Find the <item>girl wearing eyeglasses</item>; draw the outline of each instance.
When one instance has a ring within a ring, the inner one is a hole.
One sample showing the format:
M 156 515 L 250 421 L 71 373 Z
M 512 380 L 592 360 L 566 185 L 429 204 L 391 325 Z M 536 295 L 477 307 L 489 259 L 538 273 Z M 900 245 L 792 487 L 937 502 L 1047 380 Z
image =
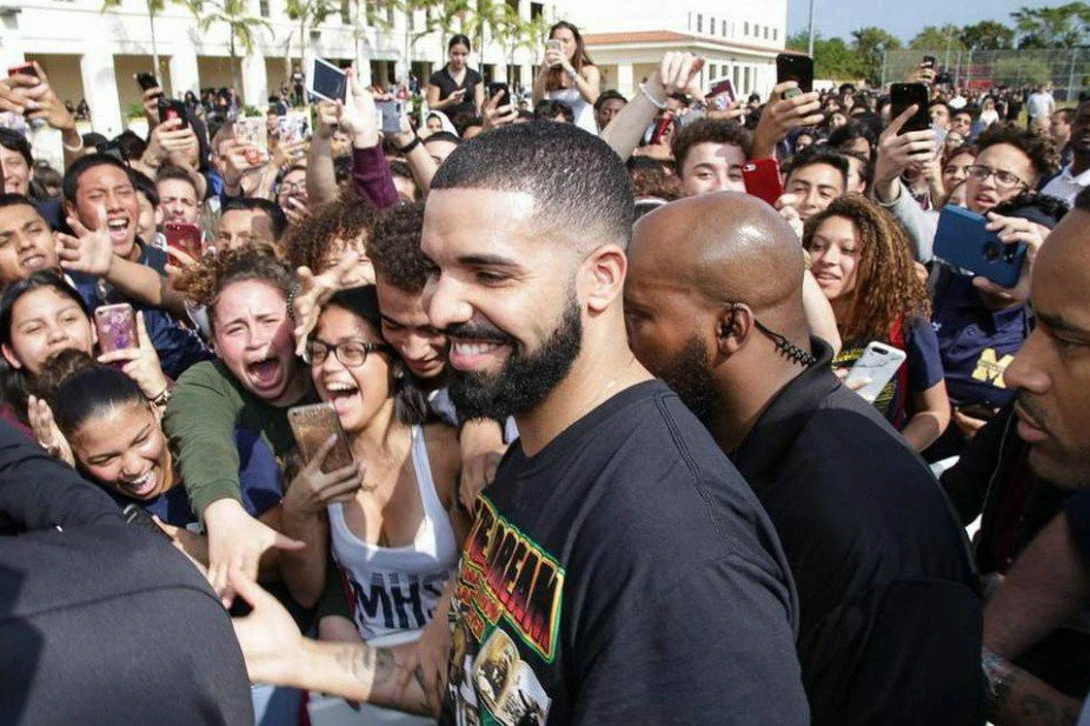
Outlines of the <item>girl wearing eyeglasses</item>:
M 285 501 L 284 518 L 294 523 L 285 531 L 306 542 L 295 572 L 284 574 L 296 597 L 305 603 L 317 598 L 325 588 L 319 632 L 321 639 L 342 641 L 361 639 L 376 645 L 391 645 L 417 639 L 435 612 L 444 612 L 443 590 L 455 567 L 470 522 L 458 505 L 457 484 L 461 463 L 456 428 L 440 423 L 425 423 L 427 404 L 393 349 L 382 339 L 378 300 L 374 285 L 337 292 L 325 306 L 304 350 L 314 388 L 322 400 L 332 404 L 348 439 L 357 464 L 322 474 L 318 462 L 311 462 L 294 478 Z M 327 554 L 330 549 L 339 577 L 327 576 Z M 417 723 L 416 717 L 405 716 L 396 723 Z M 362 472 L 362 487 L 352 481 L 357 471 Z M 292 490 L 299 488 L 301 496 L 290 503 Z M 331 450 L 332 439 L 318 457 Z

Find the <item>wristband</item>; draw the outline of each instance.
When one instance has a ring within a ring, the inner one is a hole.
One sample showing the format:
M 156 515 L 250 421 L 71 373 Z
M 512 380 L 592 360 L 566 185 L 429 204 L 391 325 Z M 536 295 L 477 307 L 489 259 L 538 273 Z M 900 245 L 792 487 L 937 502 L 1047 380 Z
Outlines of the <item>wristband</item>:
M 80 152 L 84 150 L 85 146 L 81 136 L 80 142 L 78 146 L 70 146 L 63 142 L 63 136 L 62 139 L 62 145 L 64 150 L 74 154 Z
M 646 84 L 640 84 L 639 89 L 641 94 L 651 102 L 656 107 L 661 110 L 667 110 L 667 105 L 665 101 L 660 101 L 654 98 L 646 88 Z
M 401 147 L 397 147 L 396 150 L 399 154 L 406 155 L 415 149 L 418 145 L 422 143 L 420 137 L 414 133 L 413 140 L 406 145 Z

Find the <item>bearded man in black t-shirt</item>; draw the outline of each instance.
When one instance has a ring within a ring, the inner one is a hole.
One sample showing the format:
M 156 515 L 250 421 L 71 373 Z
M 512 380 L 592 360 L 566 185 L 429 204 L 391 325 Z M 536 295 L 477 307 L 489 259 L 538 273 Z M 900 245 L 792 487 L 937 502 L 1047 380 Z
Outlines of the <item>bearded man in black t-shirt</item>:
M 449 648 L 431 627 L 420 645 L 391 651 L 358 645 L 314 645 L 301 640 L 261 591 L 235 574 L 237 591 L 255 605 L 255 614 L 237 626 L 255 680 L 284 682 L 406 709 L 443 693 L 440 723 L 802 724 L 808 717 L 794 645 L 797 599 L 777 536 L 753 494 L 696 418 L 637 362 L 627 344 L 621 301 L 633 215 L 632 183 L 618 157 L 599 139 L 566 124 L 526 124 L 499 129 L 458 147 L 432 180 L 421 247 L 433 267 L 425 295 L 430 322 L 450 338 L 451 395 L 458 410 L 471 416 L 515 417 L 521 435 L 499 467 L 495 481 L 481 494 L 448 605 L 435 614 L 464 631 L 463 680 L 446 688 Z M 400 691 L 394 673 L 419 665 L 419 679 Z

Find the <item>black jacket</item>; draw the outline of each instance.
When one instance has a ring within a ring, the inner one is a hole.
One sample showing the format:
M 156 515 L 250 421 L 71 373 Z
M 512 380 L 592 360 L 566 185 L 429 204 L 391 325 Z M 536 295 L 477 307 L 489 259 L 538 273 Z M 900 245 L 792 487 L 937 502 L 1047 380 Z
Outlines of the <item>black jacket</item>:
M 872 405 L 841 385 L 831 371 L 831 351 L 823 342 L 810 342 L 819 360 L 782 389 L 767 407 L 747 438 L 732 457 L 762 503 L 779 534 L 796 582 L 800 602 L 799 657 L 814 724 L 975 724 L 983 722 L 983 683 L 979 666 L 983 607 L 965 535 L 928 467 Z

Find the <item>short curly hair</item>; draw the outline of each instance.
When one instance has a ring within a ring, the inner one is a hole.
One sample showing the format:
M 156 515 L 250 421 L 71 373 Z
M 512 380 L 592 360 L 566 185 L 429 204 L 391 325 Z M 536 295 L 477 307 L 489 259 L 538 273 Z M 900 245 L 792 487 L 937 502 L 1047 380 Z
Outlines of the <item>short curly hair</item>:
M 681 128 L 674 136 L 672 143 L 672 152 L 679 177 L 683 176 L 683 171 L 686 158 L 693 146 L 703 143 L 729 144 L 738 146 L 748 156 L 752 143 L 752 136 L 748 130 L 736 122 L 718 119 L 701 118 Z
M 232 283 L 252 280 L 266 283 L 283 294 L 286 302 L 295 284 L 295 278 L 292 271 L 278 255 L 276 250 L 266 245 L 255 245 L 234 249 L 225 249 L 214 255 L 207 255 L 194 267 L 189 268 L 176 285 L 190 301 L 209 308 L 209 320 L 214 325 L 214 310 L 222 291 Z
M 367 246 L 367 251 L 375 269 L 376 279 L 384 284 L 389 284 L 403 291 L 414 294 L 422 292 L 427 281 L 428 263 L 421 250 L 421 238 L 424 216 L 424 201 L 392 207 L 376 225 Z
M 340 252 L 338 245 L 361 238 L 365 245 L 381 215 L 371 205 L 351 191 L 346 191 L 335 200 L 317 207 L 308 218 L 290 228 L 286 239 L 287 259 L 293 270 L 305 266 L 317 274 L 329 265 L 333 255 Z
M 996 123 L 981 133 L 974 144 L 978 155 L 991 146 L 1002 144 L 1008 144 L 1021 150 L 1029 159 L 1039 179 L 1054 175 L 1060 168 L 1060 156 L 1051 138 L 1034 130 L 1021 128 L 1013 123 Z

